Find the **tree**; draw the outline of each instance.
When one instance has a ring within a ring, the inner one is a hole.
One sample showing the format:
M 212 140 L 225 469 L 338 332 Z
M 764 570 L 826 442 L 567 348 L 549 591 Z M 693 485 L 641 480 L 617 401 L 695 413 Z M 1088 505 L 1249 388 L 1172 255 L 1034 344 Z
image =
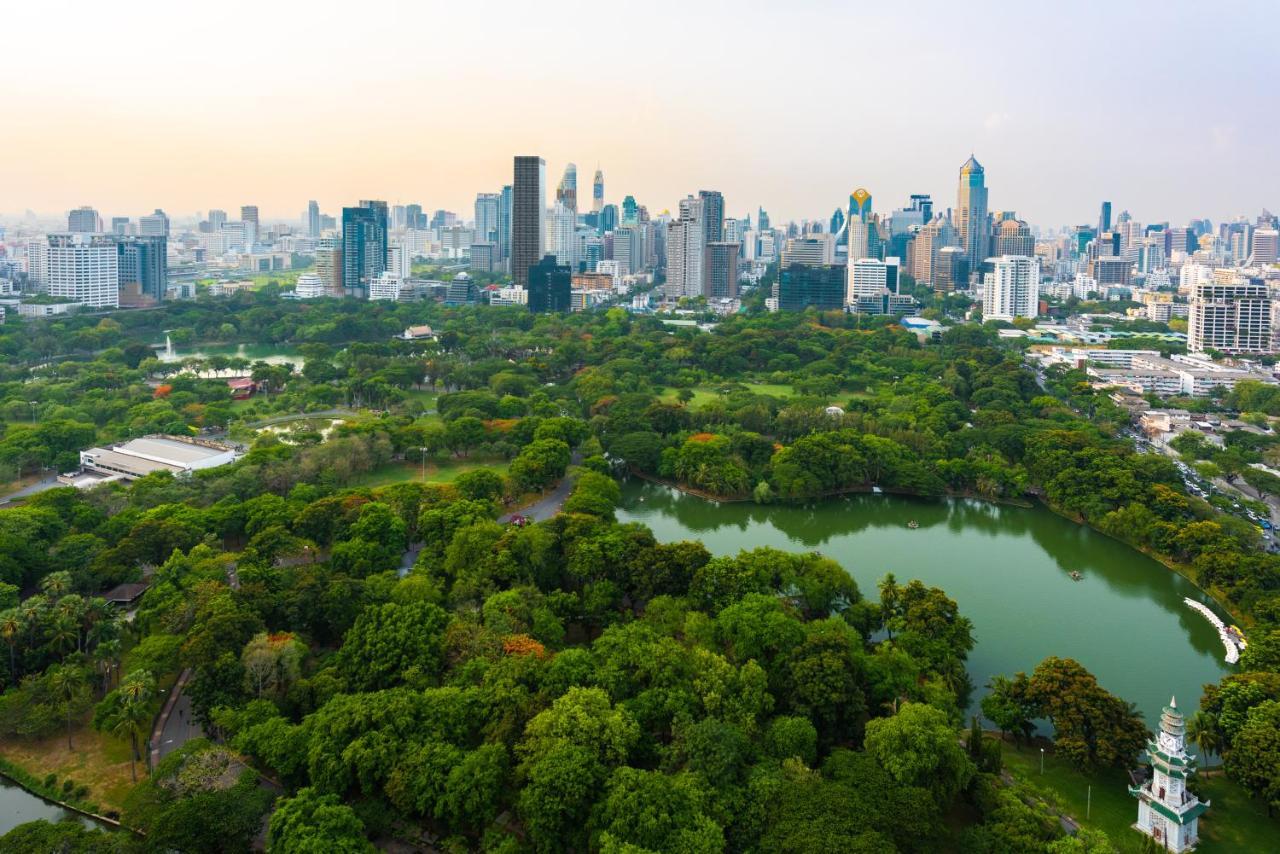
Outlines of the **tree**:
M 1027 696 L 1036 706 L 1041 716 L 1048 717 L 1055 729 L 1055 745 L 1058 752 L 1079 767 L 1086 769 L 1102 766 L 1126 768 L 1145 746 L 1150 734 L 1142 719 L 1130 705 L 1101 688 L 1092 674 L 1075 660 L 1049 657 L 1036 667 L 1027 686 Z
M 156 689 L 155 681 L 150 671 L 140 670 L 131 673 L 122 680 L 120 687 L 108 694 L 95 710 L 93 725 L 95 729 L 108 732 L 119 738 L 128 738 L 131 749 L 131 778 L 136 782 L 136 763 L 141 757 L 139 739 L 145 727 L 149 725 L 153 716 L 151 705 Z
M 976 770 L 958 742 L 957 734 L 944 712 L 924 704 L 906 703 L 891 717 L 873 719 L 866 724 L 865 748 L 889 774 L 900 783 L 927 789 L 943 804 L 949 803 L 969 782 Z
M 449 619 L 448 614 L 436 605 L 424 602 L 413 602 L 408 604 L 391 603 L 367 606 L 347 633 L 339 653 L 339 666 L 353 687 L 367 691 L 415 681 L 434 679 L 438 674 L 443 656 L 443 634 Z
M 240 658 L 245 672 L 246 686 L 261 698 L 264 694 L 282 696 L 298 678 L 301 671 L 301 664 L 307 653 L 307 647 L 289 632 L 269 634 L 264 632 L 256 635 L 245 646 Z
M 454 486 L 463 497 L 472 500 L 482 500 L 491 501 L 499 499 L 503 495 L 504 485 L 502 477 L 496 471 L 482 468 L 462 473 L 454 480 Z
M 1236 734 L 1225 759 L 1227 774 L 1240 783 L 1252 796 L 1260 798 L 1267 804 L 1268 815 L 1280 805 L 1280 701 L 1270 700 L 1250 709 L 1245 723 Z
M 1222 737 L 1215 717 L 1200 709 L 1187 721 L 1186 732 L 1187 739 L 1196 745 L 1205 758 L 1221 751 L 1222 745 Z
M 49 687 L 64 715 L 66 724 L 68 750 L 73 750 L 72 737 L 73 718 L 87 709 L 90 701 L 89 680 L 86 671 L 81 667 L 65 664 L 60 664 L 51 669 L 48 674 Z
M 615 770 L 609 778 L 603 798 L 593 810 L 592 824 L 603 846 L 633 846 L 650 851 L 705 852 L 721 852 L 724 847 L 722 829 L 704 811 L 707 797 L 692 774 L 667 775 L 661 772 L 622 767 Z
M 445 442 L 446 446 L 458 456 L 465 456 L 467 451 L 476 447 L 484 440 L 485 434 L 484 423 L 478 418 L 471 416 L 463 416 L 447 423 L 446 427 Z
M 312 788 L 302 788 L 294 797 L 283 799 L 271 816 L 268 835 L 268 850 L 282 854 L 360 854 L 375 851 L 374 846 L 364 837 L 364 825 L 354 811 L 332 794 L 323 794 Z
M 984 716 L 994 724 L 1002 732 L 1012 735 L 1016 744 L 1029 738 L 1034 731 L 1033 720 L 1037 713 L 1036 704 L 1028 697 L 1029 686 L 1024 674 L 1019 680 L 997 675 L 988 685 L 990 693 L 981 700 L 981 708 Z

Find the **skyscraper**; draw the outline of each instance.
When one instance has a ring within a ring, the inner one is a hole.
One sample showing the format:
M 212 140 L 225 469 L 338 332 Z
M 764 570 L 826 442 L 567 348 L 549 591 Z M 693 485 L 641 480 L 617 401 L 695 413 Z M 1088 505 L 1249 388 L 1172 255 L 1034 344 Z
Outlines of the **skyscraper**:
M 757 231 L 762 232 L 768 231 L 770 227 L 770 221 L 767 212 L 761 207 L 758 208 L 757 223 Z
M 1100 234 L 1111 230 L 1112 206 L 1111 201 L 1102 201 L 1100 209 L 1098 231 Z
M 933 217 L 932 202 L 930 194 L 911 194 L 909 198 L 909 209 L 920 212 L 924 223 L 930 222 Z
M 502 262 L 502 269 L 506 269 L 506 263 L 510 256 L 511 246 L 511 232 L 513 193 L 512 185 L 504 185 L 500 194 L 498 217 L 497 241 L 498 260 Z
M 498 193 L 479 193 L 475 198 L 474 211 L 475 241 L 480 242 L 497 242 L 500 215 L 501 197 Z
M 1272 351 L 1271 334 L 1271 302 L 1266 282 L 1261 279 L 1242 278 L 1228 283 L 1210 281 L 1196 284 L 1192 292 L 1188 322 L 1188 351 L 1193 353 L 1213 350 L 1230 354 L 1264 354 Z
M 576 270 L 577 260 L 576 254 L 575 223 L 576 217 L 572 209 L 561 199 L 557 199 L 552 212 L 551 225 L 551 240 L 550 253 L 555 256 L 557 263 Z
M 1025 221 L 1014 219 L 1007 219 L 1000 222 L 994 233 L 994 256 L 1010 255 L 1031 256 L 1035 254 L 1035 241 L 1029 226 Z
M 131 221 L 129 217 L 112 217 L 111 224 L 111 230 L 113 234 L 120 235 L 124 235 L 128 234 Z
M 1039 287 L 1039 259 L 1022 256 L 1002 256 L 993 260 L 993 270 L 984 277 L 983 320 L 995 319 L 1012 320 L 1017 317 L 1036 317 L 1038 313 Z
M 602 210 L 604 202 L 604 178 L 602 170 L 597 168 L 594 176 L 593 185 L 593 192 L 592 211 L 598 213 Z
M 49 296 L 100 308 L 119 306 L 119 262 L 117 241 L 113 236 L 83 233 L 49 234 L 46 275 Z
M 705 226 L 703 222 L 702 200 L 691 196 L 680 201 L 679 218 L 668 225 L 667 236 L 667 278 L 665 292 L 668 299 L 700 296 L 704 292 L 702 288 L 705 240 Z
M 387 207 L 384 201 L 361 200 L 358 207 L 344 207 L 342 213 L 342 286 L 350 296 L 367 296 L 370 282 L 385 271 L 388 247 Z
M 714 241 L 706 244 L 704 253 L 705 263 L 703 286 L 703 295 L 711 299 L 735 299 L 738 295 L 738 260 L 741 248 L 739 243 L 733 242 Z
M 259 236 L 259 211 L 257 205 L 246 205 L 241 207 L 241 219 L 246 225 L 246 233 L 249 249 L 258 242 Z
M 563 204 L 576 217 L 578 209 L 577 204 L 577 173 L 575 164 L 570 163 L 566 165 L 564 173 L 556 191 L 555 198 L 556 202 Z
M 527 268 L 528 284 L 528 306 L 531 313 L 566 313 L 570 311 L 572 299 L 572 272 L 569 266 L 556 263 L 555 256 L 546 255 L 536 264 Z
M 169 217 L 160 209 L 155 209 L 153 214 L 140 217 L 138 233 L 144 236 L 158 236 L 167 237 L 169 233 Z
M 68 231 L 74 233 L 98 233 L 102 231 L 102 221 L 97 211 L 89 206 L 83 206 L 70 212 L 68 216 Z
M 313 238 L 319 237 L 321 232 L 320 221 L 320 211 L 317 201 L 313 200 L 308 202 L 308 214 L 307 219 L 308 235 Z
M 956 227 L 960 244 L 964 248 L 971 272 L 978 270 L 988 254 L 987 240 L 989 232 L 988 215 L 988 196 L 983 168 L 972 155 L 961 168 L 956 212 L 957 218 Z
M 933 286 L 939 251 L 945 247 L 957 245 L 956 232 L 950 220 L 938 215 L 931 222 L 920 228 L 912 244 L 911 274 L 918 283 Z
M 779 310 L 799 311 L 811 306 L 823 310 L 841 309 L 845 304 L 847 274 L 845 265 L 821 265 L 817 266 L 791 265 L 781 269 L 776 287 Z
M 704 227 L 704 244 L 723 241 L 724 197 L 719 191 L 699 190 L 699 198 L 702 203 L 701 207 L 702 219 Z
M 117 236 L 118 256 L 118 277 L 121 302 L 133 304 L 147 304 L 164 301 L 167 290 L 167 238 L 162 235 Z
M 427 226 L 427 221 L 423 214 L 422 205 L 414 203 L 406 206 L 406 228 L 416 230 L 424 230 Z
M 527 287 L 529 280 L 529 271 L 543 256 L 545 233 L 545 160 L 536 156 L 515 156 L 512 193 L 511 250 L 511 273 L 516 286 Z
M 210 223 L 211 231 L 216 232 L 220 231 L 222 225 L 228 221 L 227 213 L 223 210 L 217 209 L 209 209 L 207 221 Z
M 622 216 L 621 223 L 624 225 L 630 225 L 638 222 L 638 205 L 633 195 L 627 195 L 624 199 L 622 205 Z

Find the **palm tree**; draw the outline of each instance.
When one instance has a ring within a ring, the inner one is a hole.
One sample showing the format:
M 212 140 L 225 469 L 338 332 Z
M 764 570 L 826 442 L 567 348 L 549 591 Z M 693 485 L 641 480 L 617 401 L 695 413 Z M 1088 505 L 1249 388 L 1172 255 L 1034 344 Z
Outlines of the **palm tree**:
M 87 686 L 87 679 L 83 669 L 63 664 L 56 667 L 49 674 L 49 684 L 53 693 L 61 702 L 64 709 L 67 727 L 67 739 L 68 751 L 73 750 L 72 737 L 73 715 L 77 706 L 76 701 Z
M 79 625 L 74 619 L 60 615 L 53 622 L 49 638 L 49 645 L 56 650 L 60 651 L 64 661 L 69 651 L 76 649 L 79 639 Z
M 1199 749 L 1206 757 L 1216 753 L 1222 748 L 1222 738 L 1216 718 L 1212 714 L 1202 711 L 1197 711 L 1187 722 L 1187 738 L 1195 743 Z
M 12 685 L 18 682 L 18 673 L 16 665 L 16 644 L 23 628 L 23 622 L 17 610 L 12 608 L 0 613 L 0 635 L 9 646 L 10 650 L 10 677 Z
M 141 670 L 127 676 L 119 689 L 120 704 L 111 722 L 111 732 L 120 737 L 128 734 L 131 746 L 131 777 L 136 782 L 136 761 L 141 758 L 139 743 L 139 731 L 151 718 L 150 702 L 155 692 L 155 681 L 150 671 Z
M 59 571 L 48 574 L 40 582 L 40 589 L 50 598 L 56 600 L 70 592 L 72 588 L 71 574 L 66 571 Z
M 891 572 L 885 575 L 878 583 L 882 611 L 881 616 L 890 640 L 892 640 L 892 629 L 890 623 L 891 618 L 895 615 L 900 595 L 900 588 L 897 584 L 895 575 Z

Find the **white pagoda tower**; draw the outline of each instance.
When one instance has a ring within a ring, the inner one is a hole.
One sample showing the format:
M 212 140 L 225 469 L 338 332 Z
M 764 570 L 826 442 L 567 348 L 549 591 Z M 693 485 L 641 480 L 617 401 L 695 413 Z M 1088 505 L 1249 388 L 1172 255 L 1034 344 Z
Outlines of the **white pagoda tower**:
M 1152 771 L 1151 778 L 1139 787 L 1130 787 L 1129 792 L 1139 799 L 1138 818 L 1135 828 L 1153 839 L 1166 850 L 1177 854 L 1194 850 L 1198 842 L 1198 819 L 1209 807 L 1209 802 L 1202 802 L 1186 789 L 1186 782 L 1195 771 L 1195 758 L 1187 753 L 1184 718 L 1177 708 L 1175 698 L 1171 698 L 1170 704 L 1163 709 L 1159 734 L 1147 745 Z

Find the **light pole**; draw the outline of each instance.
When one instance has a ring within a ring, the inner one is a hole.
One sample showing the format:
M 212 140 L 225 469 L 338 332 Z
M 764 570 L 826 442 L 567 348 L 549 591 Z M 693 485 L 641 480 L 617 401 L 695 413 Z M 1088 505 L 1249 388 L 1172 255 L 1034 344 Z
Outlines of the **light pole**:
M 428 449 L 425 447 L 420 447 L 421 454 L 422 468 L 422 473 L 421 478 L 424 483 L 425 481 L 425 460 Z
M 1040 760 L 1041 758 L 1040 767 L 1040 772 L 1042 776 L 1044 772 L 1044 763 L 1045 751 L 1043 747 L 1040 750 Z
M 33 424 L 35 420 L 36 410 L 38 405 L 38 401 L 28 401 L 31 408 L 31 420 Z

